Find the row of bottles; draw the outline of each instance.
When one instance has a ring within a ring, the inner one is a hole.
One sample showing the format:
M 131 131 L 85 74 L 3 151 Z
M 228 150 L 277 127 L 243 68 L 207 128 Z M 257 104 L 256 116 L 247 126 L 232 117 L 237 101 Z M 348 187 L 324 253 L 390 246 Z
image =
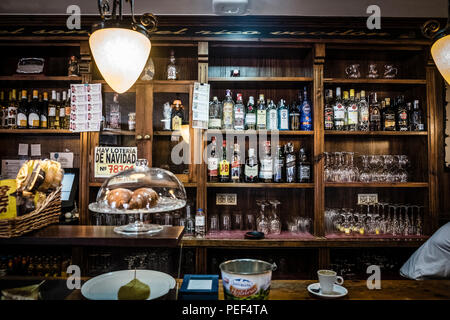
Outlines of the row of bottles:
M 355 95 L 355 90 L 351 89 L 343 92 L 343 98 L 341 95 L 341 87 L 336 87 L 336 98 L 333 100 L 333 92 L 330 88 L 326 92 L 324 112 L 324 126 L 325 130 L 351 131 L 425 131 L 423 113 L 419 106 L 419 100 L 414 100 L 413 103 L 406 101 L 403 95 L 396 97 L 392 104 L 390 98 L 386 98 L 379 103 L 377 100 L 377 93 L 373 92 L 368 102 L 366 99 L 365 91 L 363 90 Z
M 58 255 L 4 255 L 0 257 L 0 270 L 6 270 L 6 275 L 23 275 L 30 276 L 53 277 L 66 277 L 67 267 L 72 264 L 70 256 Z
M 259 94 L 259 100 L 255 103 L 253 96 L 249 96 L 246 107 L 244 104 L 242 93 L 238 93 L 236 103 L 233 100 L 232 95 L 230 90 L 226 90 L 226 97 L 221 103 L 215 95 L 209 105 L 209 118 L 208 129 L 243 130 L 292 130 L 311 131 L 313 128 L 313 122 L 312 107 L 307 95 L 307 88 L 304 87 L 303 95 L 299 91 L 299 101 L 292 103 L 290 108 L 282 98 L 277 104 L 271 99 L 266 100 L 263 94 Z
M 71 109 L 70 100 L 70 90 L 66 91 L 62 91 L 62 99 L 61 92 L 52 91 L 50 100 L 47 92 L 39 94 L 38 90 L 32 90 L 32 94 L 28 94 L 27 90 L 20 90 L 20 100 L 17 99 L 17 91 L 14 89 L 9 92 L 9 97 L 6 101 L 4 91 L 0 91 L 1 128 L 20 129 L 69 129 Z
M 297 182 L 302 183 L 307 183 L 311 181 L 311 165 L 308 159 L 308 155 L 304 148 L 300 148 L 297 159 L 292 141 L 283 146 L 278 144 L 276 154 L 271 155 L 271 146 L 270 141 L 265 141 L 264 146 L 264 154 L 259 162 L 254 148 L 249 148 L 248 155 L 244 165 L 241 158 L 240 145 L 235 143 L 233 149 L 233 155 L 230 162 L 227 156 L 226 140 L 223 141 L 221 159 L 220 157 L 215 137 L 213 137 L 211 144 L 211 153 L 208 159 L 208 181 L 213 182 L 240 182 L 253 183 L 258 182 L 293 183 Z

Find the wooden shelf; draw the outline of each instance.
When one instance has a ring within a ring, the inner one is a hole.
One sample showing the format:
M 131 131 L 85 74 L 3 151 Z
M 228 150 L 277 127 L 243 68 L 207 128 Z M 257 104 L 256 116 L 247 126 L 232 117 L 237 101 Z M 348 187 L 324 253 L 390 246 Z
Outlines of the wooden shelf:
M 5 134 L 53 134 L 57 135 L 64 134 L 78 135 L 80 133 L 78 132 L 71 132 L 70 130 L 52 129 L 0 129 L 0 133 Z
M 208 82 L 312 82 L 314 78 L 310 77 L 210 77 L 209 79 L 208 77 Z
M 38 74 L 34 75 L 21 75 L 17 74 L 19 75 L 4 76 L 0 76 L 0 81 L 81 81 L 83 77 L 77 76 L 47 76 Z
M 324 83 L 337 84 L 389 84 L 412 85 L 426 85 L 426 79 L 371 79 L 361 78 L 357 79 L 337 78 L 324 78 Z
M 354 188 L 428 188 L 428 183 L 426 182 L 418 182 L 396 183 L 363 183 L 359 182 L 353 183 L 341 183 L 327 182 L 326 184 L 325 182 L 325 187 Z
M 329 130 L 325 130 L 324 133 L 325 135 L 334 136 L 332 135 L 340 136 L 338 135 L 351 136 L 427 136 L 429 132 L 425 131 L 365 131 L 343 131 Z
M 181 131 L 154 131 L 153 134 L 155 136 L 170 136 L 174 135 L 177 136 L 181 136 Z
M 219 183 L 221 182 L 214 183 L 209 182 L 205 185 L 211 188 L 276 188 L 307 189 L 314 189 L 314 183 L 235 183 L 231 182 L 227 183 Z
M 105 130 L 100 132 L 100 135 L 114 135 L 120 136 L 124 135 L 125 136 L 135 136 L 136 134 L 136 132 L 135 131 L 121 130 L 116 130 L 118 131 L 113 130 L 109 131 L 110 130 Z
M 93 181 L 95 182 L 89 182 L 89 187 L 101 187 L 103 183 L 103 180 L 102 182 L 98 181 Z M 197 183 L 195 182 L 188 182 L 184 183 L 182 183 L 186 189 L 187 186 L 188 187 L 197 187 Z
M 304 131 L 282 130 L 273 131 L 261 130 L 223 130 L 213 129 L 209 129 L 204 131 L 206 132 L 204 133 L 211 134 L 220 134 L 243 135 L 257 135 L 264 133 L 268 135 L 275 134 L 289 136 L 297 136 L 295 135 L 304 136 L 312 136 L 314 135 L 314 131 Z

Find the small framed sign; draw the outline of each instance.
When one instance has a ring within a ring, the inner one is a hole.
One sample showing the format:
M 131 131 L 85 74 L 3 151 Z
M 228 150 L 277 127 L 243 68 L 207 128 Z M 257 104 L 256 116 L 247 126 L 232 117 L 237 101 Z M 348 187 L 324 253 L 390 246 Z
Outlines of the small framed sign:
M 179 292 L 179 300 L 218 300 L 218 275 L 196 275 L 186 274 L 183 279 L 183 282 Z

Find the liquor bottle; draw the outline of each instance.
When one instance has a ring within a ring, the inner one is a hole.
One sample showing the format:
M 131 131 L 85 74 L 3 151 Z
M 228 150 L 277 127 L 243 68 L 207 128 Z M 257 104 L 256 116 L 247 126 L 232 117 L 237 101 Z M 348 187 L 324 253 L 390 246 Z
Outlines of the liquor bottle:
M 70 127 L 70 123 L 71 109 L 71 101 L 70 103 L 71 97 L 71 93 L 70 89 L 68 90 L 67 91 L 67 98 L 65 102 L 65 127 L 64 127 L 67 131 Z
M 60 111 L 59 115 L 60 121 L 60 129 L 66 129 L 66 125 L 68 129 L 68 124 L 66 124 L 66 119 L 67 121 L 66 114 L 67 95 L 67 93 L 64 89 L 64 91 L 62 91 L 62 99 L 60 103 Z M 119 129 L 120 127 L 120 119 L 119 121 Z
M 57 92 L 56 95 L 56 110 L 55 123 L 55 127 L 56 129 L 60 129 L 61 127 L 61 121 L 60 117 L 61 111 L 61 105 L 60 92 Z
M 355 93 L 354 89 L 350 89 L 350 99 L 347 112 L 347 130 L 351 131 L 355 131 L 358 130 L 358 119 L 359 113 L 358 106 L 357 102 L 355 98 Z
M 169 62 L 169 63 L 167 66 L 167 79 L 170 80 L 177 80 L 178 70 L 177 72 L 177 67 L 175 63 L 175 61 L 174 50 L 172 49 L 170 53 Z
M 278 112 L 277 107 L 273 101 L 273 100 L 268 99 L 267 110 L 266 114 L 267 118 L 266 124 L 267 130 L 278 130 Z
M 281 99 L 278 105 L 278 130 L 289 130 L 289 110 L 285 103 L 287 102 L 283 99 Z
M 234 102 L 231 96 L 231 92 L 228 88 L 226 91 L 226 97 L 223 103 L 223 129 L 224 129 L 228 130 L 233 129 L 233 118 Z
M 250 96 L 248 102 L 246 110 L 245 121 L 246 129 L 249 130 L 256 130 L 256 108 L 254 102 L 254 97 L 252 96 Z
M 273 174 L 273 159 L 271 156 L 271 148 L 270 141 L 266 141 L 264 144 L 264 155 L 261 160 L 261 166 L 259 174 L 259 177 L 260 181 L 265 182 L 272 182 Z
M 208 128 L 211 129 L 221 129 L 222 127 L 222 105 L 219 101 L 217 97 L 218 96 L 214 96 L 212 102 L 210 102 L 209 109 L 209 117 Z
M 385 106 L 383 114 L 383 123 L 384 131 L 396 131 L 396 119 L 395 110 L 391 106 L 390 102 L 390 98 L 385 98 Z
M 38 129 L 40 126 L 39 102 L 38 97 L 38 92 L 37 90 L 33 90 L 33 97 L 31 102 L 29 106 L 28 119 L 28 128 L 33 129 Z
M 206 232 L 206 218 L 203 209 L 199 208 L 196 213 L 195 220 L 195 234 L 196 238 L 202 238 L 205 236 Z
M 295 183 L 297 178 L 296 157 L 294 151 L 294 147 L 292 143 L 293 142 L 289 142 L 285 147 L 286 168 L 286 182 L 289 183 Z
M 257 108 L 257 123 L 256 125 L 258 130 L 265 130 L 267 129 L 266 122 L 266 115 L 267 113 L 266 106 L 263 94 L 260 94 Z
M 358 126 L 360 131 L 369 131 L 369 118 L 370 120 L 369 106 L 365 98 L 365 92 L 363 89 L 360 94 L 360 99 L 358 103 L 359 115 L 359 126 Z
M 274 159 L 273 180 L 273 182 L 281 183 L 284 182 L 285 174 L 285 158 L 284 154 L 283 149 L 279 144 L 277 147 L 276 155 Z
M 326 92 L 325 102 L 324 111 L 324 129 L 327 130 L 333 130 L 334 126 L 334 115 L 332 103 L 333 97 L 333 92 L 331 89 L 327 89 Z
M 226 151 L 227 147 L 226 145 L 226 141 L 224 139 L 223 144 L 223 155 L 222 159 L 219 164 L 219 181 L 222 182 L 229 182 L 230 176 L 230 164 L 228 160 L 227 159 L 227 155 Z
M 242 170 L 241 166 L 241 162 L 240 147 L 238 143 L 235 143 L 234 146 L 233 156 L 231 164 L 231 181 L 234 182 L 241 182 Z
M 404 96 L 400 96 L 397 101 L 397 130 L 400 131 L 408 131 L 409 125 L 409 113 L 407 109 L 407 106 L 404 100 Z
M 419 100 L 414 100 L 413 105 L 413 109 L 411 112 L 410 118 L 411 128 L 412 131 L 424 131 L 423 115 L 421 110 L 419 106 Z
M 377 100 L 377 93 L 375 92 L 374 91 L 373 95 L 369 110 L 370 114 L 370 131 L 378 131 L 382 130 L 381 123 L 381 110 L 379 104 Z
M 16 91 L 14 88 L 11 93 L 11 96 L 10 103 L 8 107 L 8 128 L 12 129 L 17 128 L 17 118 L 18 104 L 17 100 Z
M 380 104 L 380 108 L 381 122 L 381 130 L 384 130 L 384 114 L 386 106 L 386 101 L 384 100 L 382 100 Z
M 301 114 L 300 121 L 300 130 L 305 131 L 311 131 L 312 127 L 313 115 L 310 101 L 308 99 L 307 88 L 305 85 L 303 95 L 303 101 L 300 110 Z
M 0 94 L 0 114 L 1 120 L 0 118 L 1 123 L 0 124 L 0 128 L 6 128 L 7 126 L 7 115 L 8 113 L 5 99 L 4 98 L 4 91 L 1 91 Z
M 304 148 L 301 148 L 299 153 L 299 157 L 298 178 L 298 182 L 303 183 L 311 182 L 310 181 L 310 163 L 307 158 L 306 152 L 305 152 Z
M 300 113 L 295 102 L 291 104 L 291 105 L 289 113 L 289 124 L 290 130 L 296 131 L 300 130 Z
M 57 107 L 56 103 L 56 91 L 54 90 L 52 90 L 52 94 L 51 99 L 48 105 L 48 128 L 51 129 L 56 129 L 56 111 Z
M 346 110 L 342 99 L 341 98 L 341 88 L 337 86 L 336 91 L 336 100 L 333 108 L 334 110 L 334 129 L 340 131 L 345 130 L 345 126 Z
M 255 155 L 255 151 L 253 148 L 249 148 L 248 153 L 249 154 L 245 164 L 244 175 L 245 182 L 250 183 L 257 182 L 258 180 L 258 161 Z
M 186 211 L 185 230 L 185 234 L 191 236 L 195 234 L 195 222 L 191 214 L 191 208 L 193 208 L 189 205 L 186 205 Z
M 115 93 L 114 92 L 112 104 L 111 103 L 107 105 L 106 114 L 107 128 L 109 129 L 116 130 L 120 130 L 121 128 L 121 113 L 119 101 L 119 94 Z M 60 115 L 60 122 L 62 122 L 61 119 L 61 112 Z
M 217 182 L 218 180 L 218 176 L 219 160 L 217 155 L 217 151 L 216 138 L 212 136 L 211 143 L 211 154 L 209 158 L 208 156 L 208 181 L 211 182 Z
M 22 90 L 21 99 L 17 112 L 17 128 L 21 129 L 25 129 L 27 128 L 28 120 L 28 105 L 27 92 L 26 90 Z
M 173 101 L 172 120 L 172 130 L 175 131 L 180 131 L 184 120 L 184 112 L 181 101 L 177 99 Z
M 44 92 L 42 101 L 40 103 L 40 128 L 45 129 L 49 128 L 48 127 L 48 93 L 46 92 Z
M 343 94 L 343 105 L 345 109 L 344 127 L 344 130 L 348 130 L 348 110 L 350 102 L 349 96 L 349 92 L 348 91 L 344 91 Z
M 237 96 L 237 100 L 235 105 L 234 106 L 234 129 L 237 130 L 244 130 L 245 128 L 245 107 L 243 103 L 242 94 L 238 93 Z

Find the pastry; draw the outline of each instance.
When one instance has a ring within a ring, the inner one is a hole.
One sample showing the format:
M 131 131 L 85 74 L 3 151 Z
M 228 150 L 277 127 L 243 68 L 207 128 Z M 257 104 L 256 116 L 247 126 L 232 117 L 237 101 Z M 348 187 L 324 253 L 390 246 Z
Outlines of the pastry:
M 132 209 L 139 209 L 148 208 L 152 207 L 156 205 L 159 198 L 158 194 L 152 189 L 150 188 L 140 188 L 136 190 L 133 193 L 129 202 L 129 208 Z
M 107 195 L 107 201 L 110 207 L 113 208 L 117 209 L 121 209 L 125 207 L 127 210 L 128 204 L 128 203 L 133 193 L 129 190 L 124 188 L 116 188 L 118 189 L 111 190 Z
M 47 192 L 48 190 L 55 189 L 61 184 L 64 174 L 60 163 L 56 161 L 50 160 L 41 161 L 41 167 L 45 173 L 45 180 L 41 185 L 38 190 L 43 192 Z

